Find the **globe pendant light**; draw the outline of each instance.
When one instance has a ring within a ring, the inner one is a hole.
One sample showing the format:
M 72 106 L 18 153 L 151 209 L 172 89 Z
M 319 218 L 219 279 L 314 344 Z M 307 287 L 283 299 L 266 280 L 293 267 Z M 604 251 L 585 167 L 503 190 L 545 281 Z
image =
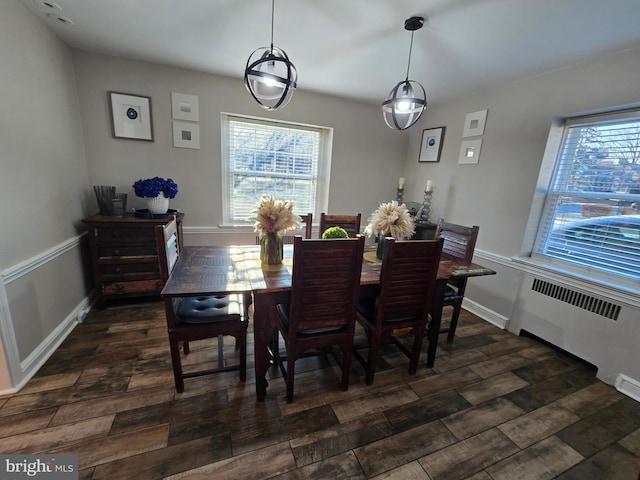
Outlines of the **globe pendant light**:
M 425 91 L 421 84 L 413 80 L 409 80 L 409 71 L 414 32 L 422 27 L 424 23 L 424 17 L 411 17 L 405 21 L 405 29 L 411 32 L 411 40 L 406 79 L 396 84 L 389 94 L 386 100 L 382 104 L 382 109 L 385 122 L 390 128 L 398 130 L 404 130 L 414 125 L 424 112 L 427 106 Z
M 283 50 L 273 46 L 274 0 L 272 0 L 272 15 L 271 42 L 270 47 L 260 47 L 251 54 L 247 62 L 244 75 L 244 82 L 247 89 L 260 106 L 270 111 L 282 108 L 288 104 L 297 85 L 297 70 Z

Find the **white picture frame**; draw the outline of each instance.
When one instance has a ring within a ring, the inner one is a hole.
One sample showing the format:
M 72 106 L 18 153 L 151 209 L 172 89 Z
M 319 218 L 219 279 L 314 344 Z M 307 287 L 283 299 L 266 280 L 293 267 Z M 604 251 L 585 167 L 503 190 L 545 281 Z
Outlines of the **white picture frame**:
M 110 91 L 108 93 L 110 110 L 112 122 L 112 134 L 114 138 L 119 138 L 154 142 L 153 137 L 151 107 L 151 98 L 147 96 L 142 96 Z
M 173 121 L 173 146 L 177 148 L 183 148 L 200 149 L 199 124 L 195 123 Z
M 171 92 L 172 112 L 172 118 L 178 120 L 183 120 L 196 122 L 199 121 L 199 111 L 198 96 L 194 95 L 184 94 L 175 92 Z
M 480 136 L 484 134 L 485 127 L 487 114 L 488 110 L 487 109 L 475 112 L 468 113 L 465 118 L 465 122 L 463 132 L 463 137 Z
M 443 142 L 446 126 L 427 129 L 423 129 L 420 152 L 418 162 L 439 162 L 442 149 Z
M 462 141 L 460 150 L 458 164 L 478 164 L 482 142 L 482 139 L 478 139 L 476 140 L 472 140 Z

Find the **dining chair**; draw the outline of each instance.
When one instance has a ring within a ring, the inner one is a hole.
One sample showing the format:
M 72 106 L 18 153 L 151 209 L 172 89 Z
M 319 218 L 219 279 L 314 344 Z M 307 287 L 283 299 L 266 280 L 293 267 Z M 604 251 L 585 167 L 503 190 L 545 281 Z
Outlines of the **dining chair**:
M 330 227 L 337 226 L 346 230 L 350 238 L 354 238 L 360 233 L 361 213 L 358 213 L 354 215 L 345 215 L 327 214 L 323 212 L 321 215 L 319 227 L 318 238 L 322 238 L 322 235 L 325 230 Z
M 249 300 L 248 295 L 193 296 L 175 298 L 163 297 L 176 391 L 180 393 L 184 391 L 184 379 L 226 371 L 239 370 L 240 380 L 246 380 L 246 340 Z M 156 225 L 155 232 L 158 258 L 162 282 L 166 283 L 181 252 L 182 247 L 180 244 L 176 220 L 172 219 L 164 225 Z M 182 342 L 184 356 L 189 354 L 189 342 L 218 337 L 218 362 L 216 368 L 184 372 L 179 347 Z M 239 365 L 225 365 L 223 350 L 223 338 L 226 334 L 236 338 L 236 346 L 239 350 Z
M 304 227 L 304 239 L 312 239 L 312 221 L 313 217 L 312 213 L 308 213 L 304 215 L 299 215 L 301 219 L 301 226 Z M 283 244 L 293 244 L 294 239 L 295 235 L 283 235 Z M 256 245 L 260 245 L 260 237 L 258 234 L 256 237 Z
M 474 226 L 470 227 L 446 222 L 441 218 L 436 228 L 435 238 L 443 238 L 443 253 L 463 259 L 468 262 L 472 261 L 476 242 L 479 231 L 479 226 Z M 447 327 L 441 327 L 439 333 L 448 333 L 447 338 L 447 342 L 451 343 L 454 338 L 463 301 L 467 282 L 467 277 L 463 278 L 453 278 L 448 281 L 443 295 L 442 302 L 443 306 L 451 306 L 453 310 Z
M 274 357 L 285 379 L 287 403 L 292 403 L 293 397 L 296 359 L 317 354 L 318 349 L 331 352 L 342 369 L 341 389 L 348 390 L 356 316 L 356 305 L 359 292 L 365 237 L 360 235 L 353 239 L 330 239 L 326 240 L 306 239 L 296 236 L 294 240 L 292 280 L 290 303 L 286 304 L 282 303 L 276 305 L 279 333 L 283 339 L 287 358 L 282 357 L 278 348 L 274 348 Z M 341 360 L 332 350 L 333 345 L 342 351 Z
M 379 292 L 373 295 L 362 294 L 357 306 L 358 321 L 365 331 L 368 345 L 368 358 L 366 362 L 358 350 L 354 350 L 354 356 L 366 369 L 365 383 L 369 385 L 373 384 L 379 348 L 382 344 L 393 343 L 410 359 L 409 373 L 414 374 L 417 368 L 430 311 L 435 292 L 436 278 L 443 242 L 442 240 L 397 240 L 387 237 L 381 266 Z M 413 334 L 413 344 L 411 350 L 394 335 L 398 332 Z

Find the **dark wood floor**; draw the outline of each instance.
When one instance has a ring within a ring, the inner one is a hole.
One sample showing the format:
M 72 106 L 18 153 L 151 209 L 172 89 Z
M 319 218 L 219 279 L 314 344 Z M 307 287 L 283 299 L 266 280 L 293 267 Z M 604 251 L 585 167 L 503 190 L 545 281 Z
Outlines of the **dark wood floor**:
M 454 344 L 441 343 L 434 369 L 422 366 L 414 377 L 406 374 L 407 360 L 393 346 L 384 351 L 373 386 L 364 385 L 362 367 L 355 362 L 348 392 L 339 391 L 339 368 L 323 357 L 301 361 L 293 405 L 284 402 L 284 383 L 274 368 L 266 402 L 256 403 L 252 369 L 246 383 L 239 383 L 237 371 L 187 380 L 184 394 L 175 393 L 161 303 L 153 302 L 92 311 L 20 393 L 0 398 L 0 453 L 78 453 L 81 479 L 156 479 L 160 478 L 241 479 L 445 479 L 504 480 L 543 479 L 637 479 L 640 468 L 640 404 L 596 379 L 593 369 L 528 337 L 515 337 L 464 311 Z M 215 357 L 215 341 L 193 344 L 188 363 L 203 363 Z M 231 362 L 235 353 L 232 340 L 226 347 Z M 251 334 L 249 366 L 253 365 Z

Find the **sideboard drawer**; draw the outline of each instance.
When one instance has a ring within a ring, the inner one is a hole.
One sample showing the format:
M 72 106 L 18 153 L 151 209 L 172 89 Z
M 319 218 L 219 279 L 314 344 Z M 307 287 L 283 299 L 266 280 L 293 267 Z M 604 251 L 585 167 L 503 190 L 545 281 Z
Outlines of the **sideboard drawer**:
M 155 226 L 164 225 L 173 217 L 148 219 L 135 217 L 134 213 L 129 213 L 122 217 L 96 215 L 83 219 L 83 223 L 87 224 L 95 290 L 98 296 L 97 307 L 101 309 L 106 308 L 106 300 L 125 299 L 146 296 L 158 296 L 163 288 L 159 268 L 155 236 Z M 175 218 L 178 223 L 179 241 L 182 242 L 182 221 L 184 214 L 178 213 Z

